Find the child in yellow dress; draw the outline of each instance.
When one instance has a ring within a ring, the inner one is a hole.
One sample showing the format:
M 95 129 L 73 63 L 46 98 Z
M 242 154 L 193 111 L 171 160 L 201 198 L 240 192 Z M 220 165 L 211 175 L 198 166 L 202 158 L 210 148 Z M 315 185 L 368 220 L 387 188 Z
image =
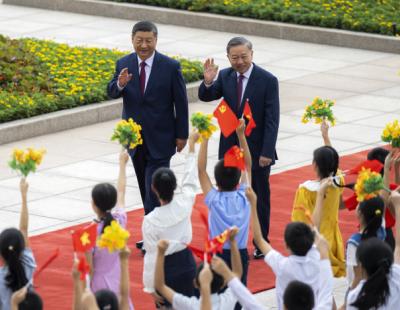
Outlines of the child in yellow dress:
M 324 121 L 321 125 L 321 130 L 325 145 L 314 150 L 313 159 L 313 165 L 317 180 L 310 180 L 303 183 L 297 189 L 293 205 L 292 216 L 292 221 L 299 221 L 312 224 L 312 216 L 316 204 L 317 196 L 321 180 L 330 177 L 334 177 L 338 183 L 343 183 L 343 177 L 338 176 L 339 157 L 337 152 L 331 145 L 328 134 L 328 125 Z M 332 266 L 332 270 L 335 277 L 345 277 L 346 271 L 344 248 L 341 234 L 338 223 L 338 214 L 342 199 L 343 187 L 330 186 L 326 191 L 323 203 L 323 211 L 319 225 L 320 232 L 328 242 L 330 247 L 329 257 Z

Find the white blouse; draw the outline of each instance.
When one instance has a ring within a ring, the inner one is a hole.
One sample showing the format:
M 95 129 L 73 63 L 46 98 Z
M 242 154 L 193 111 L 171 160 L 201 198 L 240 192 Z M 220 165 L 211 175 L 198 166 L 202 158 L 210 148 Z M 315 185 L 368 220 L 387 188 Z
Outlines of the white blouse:
M 197 163 L 195 153 L 188 153 L 185 165 L 185 173 L 182 182 L 182 195 L 176 195 L 176 192 L 173 199 L 169 204 L 157 207 L 150 213 L 144 217 L 142 228 L 142 232 L 145 250 L 143 276 L 144 291 L 148 293 L 154 292 L 154 277 L 155 263 L 157 252 L 157 245 L 158 241 L 163 239 L 171 241 L 165 255 L 169 255 L 180 251 L 186 248 L 185 244 L 189 244 L 192 239 L 192 232 L 191 217 L 192 209 L 195 199 L 197 188 L 197 182 L 198 178 L 197 173 Z

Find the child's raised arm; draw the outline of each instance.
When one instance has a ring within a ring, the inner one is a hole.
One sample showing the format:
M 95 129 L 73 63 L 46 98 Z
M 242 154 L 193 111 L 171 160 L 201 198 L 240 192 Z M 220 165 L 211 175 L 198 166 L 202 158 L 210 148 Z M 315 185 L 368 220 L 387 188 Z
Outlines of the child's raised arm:
M 243 270 L 240 254 L 238 247 L 237 242 L 235 238 L 239 230 L 238 227 L 232 227 L 230 231 L 230 235 L 229 235 L 231 247 L 231 258 L 232 270 L 235 275 L 239 278 L 241 278 Z
M 121 208 L 125 207 L 125 202 L 126 182 L 126 167 L 129 156 L 126 150 L 124 149 L 120 152 L 119 159 L 119 173 L 117 185 L 117 206 Z
M 395 183 L 398 185 L 400 185 L 400 152 L 397 152 L 396 158 L 394 160 L 395 179 Z
M 396 264 L 400 264 L 400 187 L 399 187 L 394 191 L 392 191 L 390 198 L 390 200 L 394 207 L 395 211 L 396 220 L 395 227 L 395 246 L 394 259 Z
M 242 174 L 241 183 L 246 183 L 251 184 L 251 178 L 252 160 L 251 155 L 245 135 L 245 121 L 241 118 L 239 125 L 236 129 L 236 134 L 237 134 L 240 146 L 243 150 L 244 154 L 244 158 L 245 162 L 246 172 L 243 173 Z M 246 173 L 247 173 L 248 178 L 249 180 L 246 179 Z
M 252 225 L 253 235 L 254 241 L 259 250 L 265 255 L 267 255 L 272 249 L 271 245 L 264 239 L 262 235 L 258 217 L 257 210 L 257 197 L 255 193 L 251 187 L 246 188 L 246 196 L 251 206 L 251 215 Z
M 320 127 L 323 140 L 324 140 L 324 145 L 327 146 L 332 146 L 329 135 L 329 126 L 326 121 L 327 120 L 323 120 Z
M 78 270 L 78 266 L 79 262 L 76 258 L 73 263 L 72 274 L 74 291 L 73 296 L 73 310 L 82 310 L 82 296 L 84 288 L 84 284 L 83 283 L 80 279 L 80 274 Z
M 203 141 L 201 143 L 198 158 L 198 173 L 199 179 L 203 194 L 207 195 L 209 191 L 213 188 L 212 183 L 206 170 L 207 166 L 208 141 L 208 139 L 204 138 L 203 137 Z
M 129 262 L 130 250 L 127 246 L 125 248 L 121 250 L 119 254 L 120 260 L 121 275 L 120 280 L 120 310 L 129 310 L 129 292 L 130 288 L 129 277 Z
M 200 288 L 201 300 L 200 310 L 211 310 L 212 308 L 211 295 L 211 283 L 213 279 L 213 276 L 210 267 L 208 263 L 205 263 L 204 266 L 199 275 Z
M 29 184 L 27 183 L 25 178 L 21 178 L 20 183 L 20 190 L 21 194 L 22 202 L 20 217 L 19 229 L 24 237 L 25 245 L 28 249 L 29 246 L 28 231 L 29 220 L 29 216 L 27 204 L 27 195 Z
M 158 249 L 155 268 L 155 272 L 154 285 L 157 292 L 161 295 L 171 304 L 173 303 L 173 298 L 175 291 L 166 285 L 165 280 L 164 269 L 165 253 L 169 245 L 168 241 L 164 240 L 160 240 L 158 243 Z

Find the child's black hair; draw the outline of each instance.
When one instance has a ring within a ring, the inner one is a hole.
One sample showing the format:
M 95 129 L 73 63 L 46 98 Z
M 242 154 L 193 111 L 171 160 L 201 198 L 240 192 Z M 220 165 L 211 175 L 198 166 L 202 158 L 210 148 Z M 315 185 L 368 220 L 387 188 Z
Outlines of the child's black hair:
M 22 234 L 18 229 L 14 228 L 8 228 L 1 232 L 0 237 L 0 254 L 8 268 L 8 273 L 5 277 L 6 286 L 13 292 L 20 289 L 28 283 L 24 267 L 22 260 L 22 253 L 25 248 L 25 243 L 24 238 Z
M 112 208 L 116 205 L 117 199 L 117 191 L 115 187 L 111 184 L 107 183 L 100 183 L 95 186 L 92 190 L 92 199 L 97 208 L 105 214 L 102 220 L 104 224 L 102 233 L 106 227 L 109 226 L 114 219 L 111 213 Z
M 377 231 L 381 228 L 382 224 L 382 220 L 384 209 L 384 200 L 378 196 L 373 198 L 360 202 L 358 209 L 362 216 L 365 227 L 362 233 L 362 240 L 364 240 L 373 237 L 377 237 Z
M 377 160 L 381 163 L 384 164 L 386 158 L 389 153 L 389 151 L 381 147 L 377 147 L 368 152 L 367 157 L 368 160 Z M 384 172 L 384 168 L 382 168 L 380 172 L 383 177 Z
M 241 171 L 238 168 L 234 167 L 225 167 L 224 164 L 224 160 L 222 159 L 218 161 L 218 162 L 215 166 L 214 171 L 214 175 L 218 188 L 222 191 L 232 191 L 236 189 L 239 183 L 241 175 Z
M 288 310 L 313 310 L 315 302 L 314 299 L 314 294 L 312 288 L 308 284 L 298 281 L 293 281 L 288 284 L 285 290 L 283 297 L 283 301 L 285 306 Z
M 377 238 L 371 238 L 361 242 L 357 249 L 356 255 L 358 261 L 366 272 L 368 276 L 366 281 L 363 285 L 360 292 L 357 297 L 356 301 L 351 305 L 361 310 L 376 309 L 385 304 L 390 294 L 389 279 L 390 272 L 394 259 L 393 253 L 389 245 Z
M 21 310 L 41 310 L 43 309 L 43 305 L 42 298 L 37 293 L 37 292 L 32 289 L 28 289 L 25 299 L 19 304 L 18 309 Z
M 335 176 L 337 172 L 339 164 L 339 156 L 337 152 L 333 147 L 329 146 L 323 146 L 314 150 L 313 157 L 313 161 L 317 167 L 319 176 L 322 179 L 331 176 Z
M 177 181 L 175 175 L 171 169 L 165 167 L 161 167 L 154 172 L 152 176 L 152 185 L 154 189 L 157 193 L 160 199 L 168 203 L 172 201 L 174 194 L 174 192 L 177 187 Z
M 211 294 L 214 294 L 220 292 L 223 287 L 224 283 L 224 279 L 221 275 L 217 274 L 211 267 L 211 270 L 213 278 L 211 284 Z M 195 280 L 198 287 L 200 287 L 199 276 L 199 275 L 202 270 L 204 266 L 204 265 L 202 262 L 197 268 Z
M 286 244 L 293 254 L 299 256 L 305 256 L 312 246 L 314 242 L 314 234 L 309 226 L 302 222 L 292 222 L 287 225 L 284 233 L 284 237 Z
M 110 290 L 106 289 L 102 289 L 95 292 L 95 296 L 97 304 L 99 308 L 99 310 L 118 310 L 119 308 L 119 304 L 118 299 L 115 293 Z

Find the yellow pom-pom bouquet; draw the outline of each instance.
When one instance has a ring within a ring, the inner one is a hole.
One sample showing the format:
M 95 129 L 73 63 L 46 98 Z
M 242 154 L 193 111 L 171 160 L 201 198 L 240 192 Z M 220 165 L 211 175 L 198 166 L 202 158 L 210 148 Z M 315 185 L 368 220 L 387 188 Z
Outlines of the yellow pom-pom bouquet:
M 386 124 L 386 125 L 381 135 L 382 141 L 390 143 L 394 148 L 400 148 L 400 125 L 398 120 L 394 120 L 393 122 Z
M 127 119 L 129 120 L 122 120 L 118 122 L 114 130 L 113 134 L 111 138 L 111 141 L 118 140 L 120 144 L 126 148 L 133 149 L 138 145 L 142 144 L 143 140 L 141 136 L 141 126 L 135 122 L 134 122 L 132 118 Z
M 31 148 L 27 148 L 26 150 L 18 149 L 14 149 L 11 161 L 9 161 L 9 166 L 14 170 L 20 173 L 26 178 L 30 172 L 35 172 L 37 168 L 41 163 L 44 155 L 47 152 L 43 149 L 38 150 Z
M 200 135 L 200 138 L 198 141 L 200 143 L 202 139 L 201 138 L 208 139 L 210 138 L 213 133 L 217 130 L 217 127 L 212 123 L 212 119 L 213 115 L 211 114 L 207 114 L 207 115 L 201 112 L 197 112 L 192 114 L 191 119 L 192 126 L 197 129 Z
M 118 222 L 114 220 L 111 224 L 105 228 L 103 233 L 97 241 L 97 246 L 100 248 L 107 248 L 110 254 L 114 252 L 114 251 L 121 250 L 125 247 L 130 234 L 129 232 L 120 226 Z
M 316 97 L 313 101 L 311 105 L 306 106 L 305 111 L 302 118 L 302 122 L 305 124 L 314 119 L 315 124 L 321 124 L 325 120 L 329 121 L 333 127 L 336 123 L 336 120 L 333 114 L 332 107 L 334 106 L 335 102 L 331 100 L 327 99 L 323 99 Z
M 365 169 L 364 166 L 360 172 L 359 172 L 357 180 L 354 189 L 357 197 L 357 201 L 361 202 L 375 197 L 379 195 L 379 191 L 383 189 L 389 192 L 391 191 L 385 187 L 383 180 L 382 175 L 369 169 Z

